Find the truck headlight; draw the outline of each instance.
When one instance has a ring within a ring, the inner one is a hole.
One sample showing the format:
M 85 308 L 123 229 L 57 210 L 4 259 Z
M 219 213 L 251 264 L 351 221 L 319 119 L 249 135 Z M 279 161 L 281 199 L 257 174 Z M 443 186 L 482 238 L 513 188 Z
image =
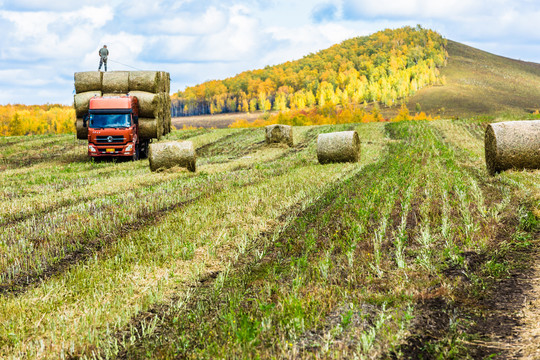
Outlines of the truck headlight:
M 130 143 L 125 149 L 126 152 L 132 151 L 133 147 L 132 143 L 131 145 Z
M 88 145 L 88 150 L 91 152 L 97 152 L 97 151 L 93 145 Z

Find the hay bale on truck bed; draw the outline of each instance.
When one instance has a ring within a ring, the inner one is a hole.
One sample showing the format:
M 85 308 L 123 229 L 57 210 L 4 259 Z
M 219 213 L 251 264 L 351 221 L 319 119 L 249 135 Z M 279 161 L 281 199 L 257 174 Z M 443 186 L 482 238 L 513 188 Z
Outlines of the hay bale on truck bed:
M 532 120 L 530 121 L 517 121 L 494 123 L 488 125 L 485 134 L 485 158 L 488 171 L 491 175 L 509 169 L 540 169 L 540 120 Z
M 149 149 L 149 162 L 151 171 L 156 171 L 160 169 L 168 169 L 176 166 L 185 167 L 190 171 L 195 172 L 196 170 L 196 156 L 195 149 L 191 141 L 185 141 L 179 142 L 174 141 L 170 142 L 150 144 Z
M 156 118 L 159 116 L 162 109 L 164 105 L 163 102 L 163 97 L 159 94 L 141 91 L 130 91 L 129 95 L 136 97 L 138 99 L 139 109 L 139 116 L 143 117 L 152 118 Z
M 153 93 L 157 93 L 162 91 L 160 90 L 164 88 L 163 80 L 161 77 L 161 73 L 157 71 L 131 71 L 129 75 L 129 91 L 141 91 Z
M 113 71 L 111 72 L 104 72 L 102 82 L 102 92 L 104 93 L 125 94 L 129 92 L 129 71 Z
M 160 139 L 163 132 L 162 129 L 162 125 L 161 121 L 157 118 L 138 118 L 139 130 L 139 135 L 144 139 Z
M 165 92 L 165 98 L 166 102 L 164 118 L 164 128 L 165 134 L 167 134 L 171 132 L 172 123 L 171 112 L 171 98 L 169 94 Z
M 76 113 L 76 118 L 81 118 L 88 112 L 89 108 L 89 102 L 91 98 L 96 97 L 101 97 L 102 95 L 101 91 L 90 91 L 88 92 L 81 93 L 74 95 L 74 106 Z
M 320 134 L 317 139 L 317 156 L 319 163 L 323 164 L 335 162 L 358 162 L 360 155 L 360 141 L 356 131 L 342 131 L 344 132 L 339 132 Z
M 170 93 L 170 74 L 167 72 L 162 72 L 164 71 L 160 72 L 160 76 L 162 87 L 159 91 L 160 92 L 164 92 L 168 94 Z
M 83 119 L 81 118 L 77 118 L 76 121 L 75 125 L 76 127 L 76 131 L 77 139 L 86 140 L 88 139 L 88 127 L 83 127 Z
M 102 87 L 102 72 L 96 71 L 89 71 L 87 72 L 78 72 L 74 73 L 74 80 L 75 90 L 77 94 L 90 91 L 101 91 Z
M 266 134 L 265 139 L 267 144 L 277 143 L 281 143 L 286 144 L 291 147 L 293 146 L 293 135 L 292 126 L 279 124 L 270 125 L 266 126 Z
M 126 96 L 126 94 L 116 93 L 104 93 L 103 92 L 102 97 L 119 97 Z

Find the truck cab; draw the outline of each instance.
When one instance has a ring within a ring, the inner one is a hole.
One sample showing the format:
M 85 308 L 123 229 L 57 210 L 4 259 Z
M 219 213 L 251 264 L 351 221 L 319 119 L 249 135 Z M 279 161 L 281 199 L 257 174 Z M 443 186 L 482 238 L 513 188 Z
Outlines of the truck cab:
M 88 126 L 88 156 L 93 157 L 128 157 L 134 160 L 138 160 L 140 156 L 146 157 L 147 153 L 149 140 L 144 140 L 139 138 L 138 125 L 138 102 L 137 97 L 127 96 L 101 97 L 95 97 L 89 100 L 89 111 L 83 121 L 83 126 Z

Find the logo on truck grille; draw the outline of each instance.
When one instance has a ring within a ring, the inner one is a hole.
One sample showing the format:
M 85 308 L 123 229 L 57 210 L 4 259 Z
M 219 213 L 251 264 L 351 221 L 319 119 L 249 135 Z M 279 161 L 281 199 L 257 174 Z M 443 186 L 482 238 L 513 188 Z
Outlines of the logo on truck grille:
M 123 136 L 118 136 L 112 135 L 110 136 L 97 136 L 96 138 L 96 142 L 99 143 L 121 143 L 125 140 Z

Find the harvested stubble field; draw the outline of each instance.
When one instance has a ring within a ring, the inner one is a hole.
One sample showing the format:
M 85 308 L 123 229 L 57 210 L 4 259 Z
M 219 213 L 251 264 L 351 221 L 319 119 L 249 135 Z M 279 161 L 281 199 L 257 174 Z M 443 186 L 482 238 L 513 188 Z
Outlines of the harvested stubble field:
M 539 238 L 536 216 L 540 215 L 540 171 L 511 171 L 488 177 L 483 158 L 484 121 L 453 121 L 385 123 L 294 128 L 294 148 L 265 145 L 263 129 L 203 129 L 172 132 L 167 139 L 191 139 L 198 151 L 197 173 L 180 169 L 150 174 L 147 160 L 135 162 L 92 162 L 86 158 L 86 144 L 69 136 L 0 138 L 0 357 L 7 358 L 307 358 L 479 358 L 500 353 L 502 357 L 532 356 L 539 351 L 534 331 L 539 309 L 524 299 L 536 292 L 534 261 L 538 260 Z M 361 137 L 362 149 L 360 163 L 318 165 L 316 158 L 317 134 L 355 129 Z

